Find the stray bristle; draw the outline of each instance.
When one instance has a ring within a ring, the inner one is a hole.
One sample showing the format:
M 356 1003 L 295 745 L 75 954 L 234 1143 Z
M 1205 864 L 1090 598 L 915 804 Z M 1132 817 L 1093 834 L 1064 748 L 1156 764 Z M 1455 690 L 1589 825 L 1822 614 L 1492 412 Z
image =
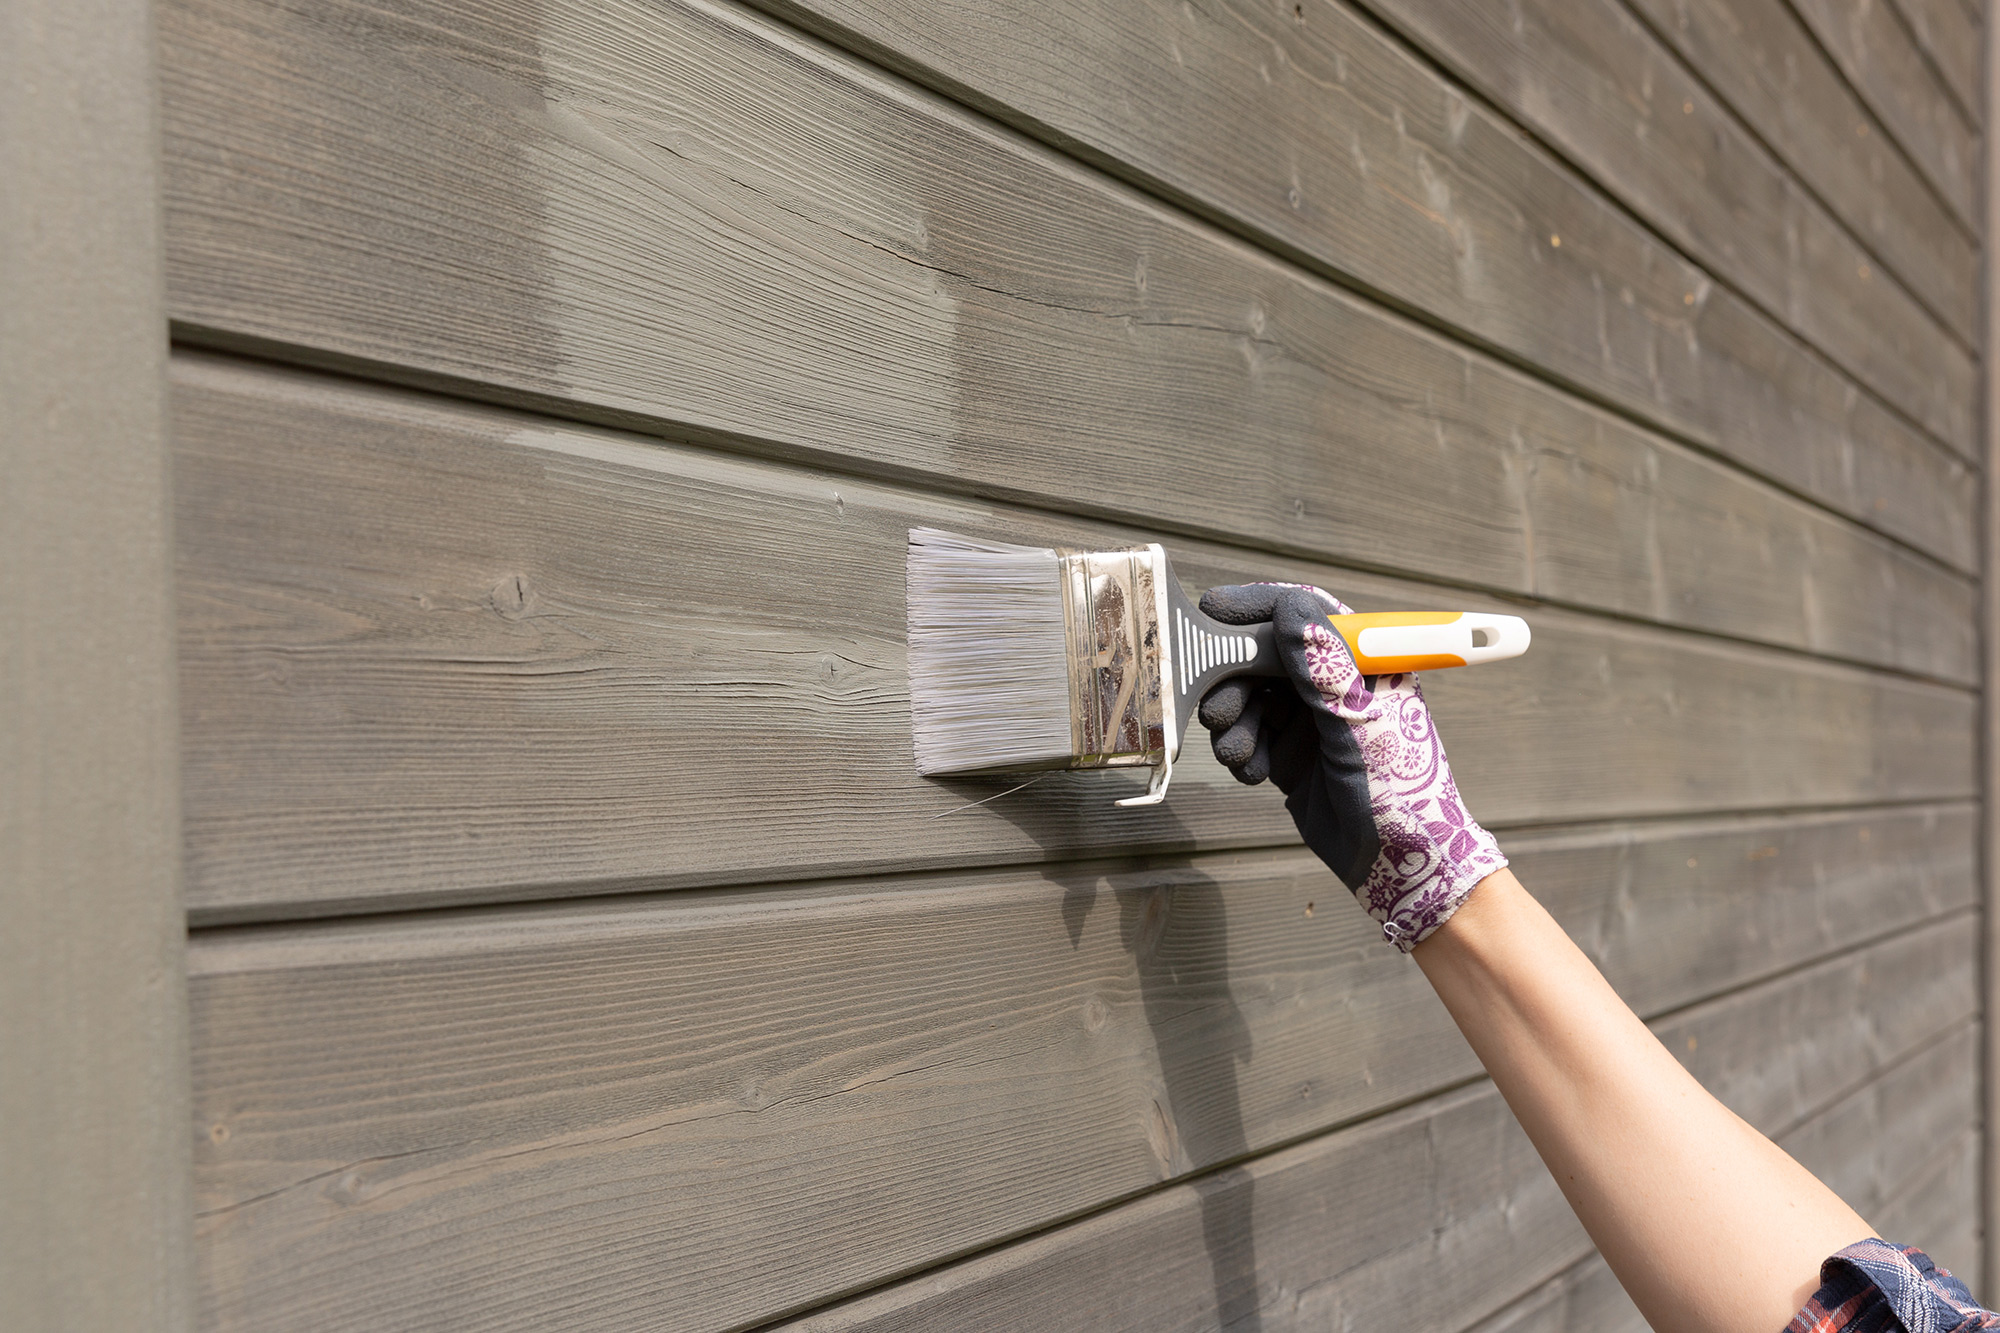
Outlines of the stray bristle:
M 1072 748 L 1065 622 L 1058 558 L 1054 550 L 980 541 L 933 529 L 912 529 L 909 534 L 906 583 L 914 744 L 917 769 L 923 774 L 1048 767 L 1068 760 Z

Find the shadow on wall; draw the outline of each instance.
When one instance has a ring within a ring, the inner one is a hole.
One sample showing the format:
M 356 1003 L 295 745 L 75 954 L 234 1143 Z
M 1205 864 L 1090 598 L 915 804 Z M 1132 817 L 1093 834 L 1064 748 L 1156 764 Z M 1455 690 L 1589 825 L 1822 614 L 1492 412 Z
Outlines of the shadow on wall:
M 1156 1048 L 1163 1096 L 1155 1101 L 1147 1132 L 1157 1159 L 1176 1177 L 1248 1156 L 1237 1069 L 1252 1059 L 1250 1031 L 1230 991 L 1227 907 L 1221 886 L 1181 857 L 1158 857 L 1110 871 L 1052 864 L 1045 875 L 1064 890 L 1060 908 L 1073 947 L 1107 889 L 1118 906 L 1121 942 L 1134 959 L 1145 1018 Z M 1247 1170 L 1234 1165 L 1190 1181 L 1200 1200 L 1203 1239 L 1211 1270 L 1217 1327 L 1241 1333 L 1260 1330 L 1258 1265 L 1253 1224 L 1253 1181 Z M 1004 797 L 986 808 L 1019 826 L 1054 855 L 1073 850 L 1078 830 L 1065 829 L 1045 803 L 1017 820 Z M 1163 805 L 1143 812 L 1162 844 L 1193 846 L 1195 835 Z M 1077 794 L 1073 809 L 1127 794 L 1100 780 Z

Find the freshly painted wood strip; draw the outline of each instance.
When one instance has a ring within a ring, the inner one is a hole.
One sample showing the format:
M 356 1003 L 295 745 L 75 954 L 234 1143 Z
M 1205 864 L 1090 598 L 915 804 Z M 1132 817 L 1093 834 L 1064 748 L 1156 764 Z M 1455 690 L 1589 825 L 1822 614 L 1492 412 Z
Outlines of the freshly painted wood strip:
M 1880 127 L 1784 0 L 1634 0 L 1634 8 L 1731 106 L 1921 300 L 1971 346 L 1977 339 L 1978 243 Z
M 186 1021 L 175 691 L 171 512 L 154 29 L 148 0 L 10 0 L 0 19 L 0 486 L 0 970 L 0 1125 L 10 1146 L 0 1157 L 0 1322 L 17 1333 L 120 1329 L 183 1333 L 192 1313 Z
M 1971 355 L 1885 273 L 1707 88 L 1630 13 L 1611 0 L 1527 0 L 1507 8 L 1465 0 L 1362 0 L 1363 4 L 1562 150 L 1692 257 L 1732 283 L 1943 441 L 1972 457 L 1974 366 Z
M 560 1310 L 567 1327 L 733 1327 L 769 1318 L 1446 1086 L 1478 1068 L 1415 968 L 1390 949 L 1311 854 L 1296 849 L 1156 864 L 1100 863 L 446 914 L 397 922 L 261 927 L 196 937 L 192 954 L 198 1178 L 205 1315 L 211 1326 L 428 1327 L 446 1309 L 480 1312 L 485 1326 L 531 1326 Z M 1691 1011 L 1663 1030 L 1668 1040 L 1704 1039 L 1689 1063 L 1756 1115 L 1788 1104 L 1780 1091 L 1860 1024 L 1872 1037 L 1831 1062 L 1833 1077 L 1854 1081 L 1971 1008 L 1973 939 L 1962 911 Z M 1922 921 L 1924 895 L 1878 883 L 1876 925 Z M 1590 867 L 1521 850 L 1517 862 L 1531 884 Z M 1454 1170 L 1437 1188 L 1478 1201 L 1486 1176 Z M 1731 839 L 1697 831 L 1677 839 L 1695 857 Z M 1730 982 L 1785 966 L 1781 945 Z M 1597 879 L 1597 911 L 1612 910 L 1622 887 Z
M 932 1328 L 978 1331 L 1025 1328 L 1210 1329 L 1253 1312 L 1287 1327 L 1453 1329 L 1472 1324 L 1589 1256 L 1589 1242 L 1496 1092 L 1485 1084 L 1263 1157 L 1189 1185 L 1176 1185 L 1128 1205 L 785 1325 L 789 1333 Z M 1760 1040 L 1768 1057 L 1783 1068 L 1804 1068 L 1866 1015 L 1852 998 L 1821 984 L 1817 968 L 1738 997 L 1751 1011 L 1784 1006 L 1783 994 L 1798 988 L 1834 1006 L 1832 1012 L 1799 1010 L 1790 1029 L 1738 1024 L 1746 1053 Z M 1852 975 L 1854 963 L 1842 958 L 1824 966 Z M 1883 995 L 1913 978 L 1884 979 Z M 1961 969 L 1961 989 L 1970 991 L 1970 963 Z M 1768 1100 L 1753 1089 L 1749 1111 Z
M 1810 26 L 1861 97 L 1869 103 L 1900 144 L 1969 225 L 1978 225 L 1979 213 L 1975 204 L 1983 152 L 1977 132 L 1934 76 L 1902 23 L 1884 0 L 1794 0 L 1801 18 Z
M 1974 130 L 1980 126 L 1984 113 L 1983 105 L 1982 62 L 1983 37 L 1979 23 L 1959 0 L 1894 0 L 1896 9 L 1910 27 L 1919 46 L 1941 76 L 1957 107 Z
M 553 5 L 525 12 L 440 0 L 375 5 L 179 0 L 165 8 L 170 303 L 184 333 L 604 418 L 967 489 L 1380 564 L 1481 584 L 1522 580 L 1477 508 L 1573 404 L 1566 398 L 928 96 L 737 10 L 703 5 Z M 1969 470 L 1662 250 L 1633 250 L 1632 228 L 1600 205 L 1582 203 L 1565 252 L 1538 231 L 1493 303 L 1529 328 L 1592 328 L 1628 383 L 1620 402 L 1649 401 L 1705 445 L 1965 570 L 1976 569 Z M 1555 275 L 1604 244 L 1626 279 Z M 1600 286 L 1601 301 L 1513 305 L 1520 287 L 1572 291 Z M 1434 85 L 1448 123 L 1472 114 Z
M 1062 544 L 1124 545 L 1148 534 L 1005 509 L 338 381 L 184 358 L 176 406 L 186 830 L 190 904 L 200 920 L 1180 848 L 1290 842 L 1295 834 L 1274 792 L 1246 793 L 1211 760 L 1198 732 L 1163 809 L 1115 810 L 1137 778 L 1100 773 L 1055 776 L 986 807 L 949 813 L 1003 789 L 995 781 L 920 781 L 910 760 L 902 592 L 906 529 L 926 524 Z M 1966 692 L 1544 608 L 1527 658 L 1430 681 L 1465 791 L 1491 823 L 1956 797 L 1970 793 L 1972 696 Z M 1178 573 L 1193 586 L 1275 576 L 1335 585 L 1361 608 L 1496 605 L 1469 595 L 1191 542 L 1171 542 Z M 1841 587 L 1807 608 L 1897 626 L 1918 601 L 1860 605 Z M 1523 772 L 1524 743 L 1561 758 Z
M 1983 1283 L 1976 1289 L 1994 1309 L 2000 1304 L 2000 1194 L 2000 561 L 1991 553 L 2000 552 L 2000 485 L 1989 484 L 1984 491 L 1982 523 L 1988 560 L 1982 587 L 1983 693 L 1981 781 L 1986 813 L 1982 837 L 1982 901 L 1988 965 L 1984 992 L 1982 1122 L 1981 1144 L 1977 1147 L 1979 1254 L 1963 1256 L 1958 1262 L 1978 1266 Z M 1990 252 L 1981 287 L 1990 322 L 1986 343 L 1988 365 L 1983 387 L 1983 418 L 1987 422 L 1985 464 L 1989 477 L 2000 453 L 2000 377 L 1994 361 L 2000 357 L 1991 328 L 1991 313 L 2000 310 L 2000 267 Z M 1981 13 L 1986 127 L 2000 126 L 2000 26 L 1990 22 L 1990 7 L 1978 0 L 1972 8 Z M 2000 144 L 1988 136 L 1982 174 L 1990 246 L 1993 220 L 2000 217 Z

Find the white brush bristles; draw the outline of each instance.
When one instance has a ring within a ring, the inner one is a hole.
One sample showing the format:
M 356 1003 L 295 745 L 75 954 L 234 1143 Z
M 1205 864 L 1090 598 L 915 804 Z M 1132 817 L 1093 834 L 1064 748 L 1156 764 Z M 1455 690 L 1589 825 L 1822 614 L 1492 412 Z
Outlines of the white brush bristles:
M 917 768 L 923 774 L 1056 767 L 1071 757 L 1072 740 L 1064 608 L 1058 559 L 1054 550 L 980 541 L 933 529 L 914 529 L 909 532 L 906 584 L 914 745 Z

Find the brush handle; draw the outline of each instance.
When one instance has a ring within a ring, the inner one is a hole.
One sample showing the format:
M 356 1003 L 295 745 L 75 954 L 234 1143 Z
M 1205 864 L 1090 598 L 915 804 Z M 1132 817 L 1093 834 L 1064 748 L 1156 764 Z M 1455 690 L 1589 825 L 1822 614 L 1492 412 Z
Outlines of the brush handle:
M 1526 622 L 1518 617 L 1476 612 L 1374 612 L 1331 616 L 1331 624 L 1344 640 L 1357 667 L 1365 676 L 1425 671 L 1504 660 L 1525 653 L 1531 636 Z
M 1527 623 L 1518 617 L 1476 612 L 1376 612 L 1333 615 L 1328 618 L 1363 675 L 1387 675 L 1485 663 L 1515 657 L 1527 650 L 1531 636 Z M 1243 626 L 1223 624 L 1205 615 L 1174 586 L 1170 592 L 1169 654 L 1179 717 L 1184 724 L 1203 695 L 1221 681 L 1239 676 L 1279 677 L 1286 673 L 1276 650 L 1274 626 L 1269 621 Z

